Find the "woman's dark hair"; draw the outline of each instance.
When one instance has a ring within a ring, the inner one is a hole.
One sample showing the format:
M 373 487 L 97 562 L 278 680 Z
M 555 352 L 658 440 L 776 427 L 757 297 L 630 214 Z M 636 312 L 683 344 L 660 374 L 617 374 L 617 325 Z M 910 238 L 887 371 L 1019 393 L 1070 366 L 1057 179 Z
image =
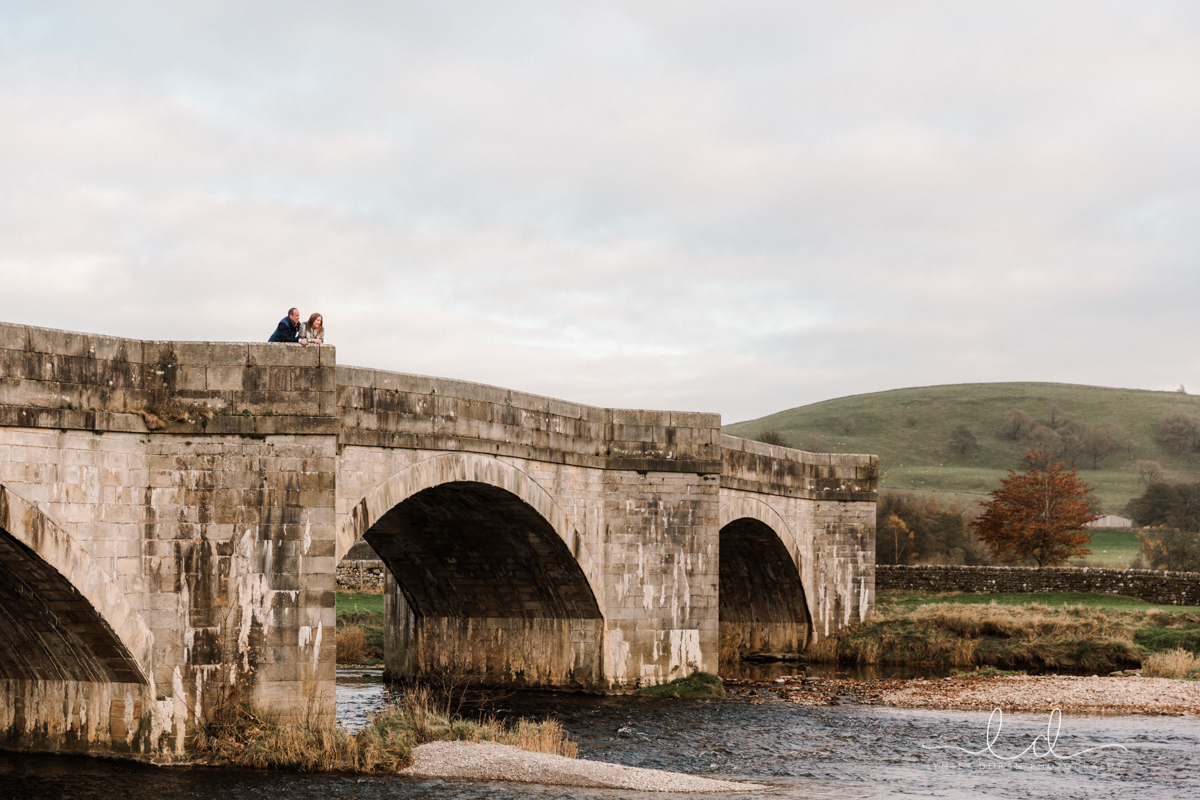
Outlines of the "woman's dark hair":
M 323 319 L 321 314 L 317 313 L 313 313 L 308 320 L 307 325 L 309 329 L 319 330 L 323 332 Z M 322 318 L 322 326 L 314 326 L 315 321 L 319 318 Z

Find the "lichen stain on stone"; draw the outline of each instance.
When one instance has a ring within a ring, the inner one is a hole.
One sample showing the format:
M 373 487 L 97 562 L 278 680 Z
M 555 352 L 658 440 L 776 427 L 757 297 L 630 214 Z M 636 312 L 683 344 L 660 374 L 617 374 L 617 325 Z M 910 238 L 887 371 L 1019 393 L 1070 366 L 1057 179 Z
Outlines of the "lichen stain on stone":
M 689 675 L 699 667 L 703 660 L 700 646 L 699 631 L 694 629 L 669 630 L 670 642 L 670 655 L 668 665 L 668 676 L 680 677 Z

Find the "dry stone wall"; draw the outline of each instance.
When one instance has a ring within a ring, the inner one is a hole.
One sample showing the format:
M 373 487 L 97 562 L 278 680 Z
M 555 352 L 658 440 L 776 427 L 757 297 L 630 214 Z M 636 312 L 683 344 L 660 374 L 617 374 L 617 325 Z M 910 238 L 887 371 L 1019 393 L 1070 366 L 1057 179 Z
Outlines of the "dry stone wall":
M 384 590 L 384 582 L 387 568 L 384 562 L 376 557 L 375 559 L 344 559 L 337 565 L 336 585 L 337 591 L 370 594 L 381 594 Z
M 1200 605 L 1200 573 L 1190 573 L 1127 569 L 952 566 L 881 566 L 876 567 L 876 588 L 944 592 L 984 593 L 1069 592 L 1102 593 L 1134 597 L 1151 603 L 1167 605 Z

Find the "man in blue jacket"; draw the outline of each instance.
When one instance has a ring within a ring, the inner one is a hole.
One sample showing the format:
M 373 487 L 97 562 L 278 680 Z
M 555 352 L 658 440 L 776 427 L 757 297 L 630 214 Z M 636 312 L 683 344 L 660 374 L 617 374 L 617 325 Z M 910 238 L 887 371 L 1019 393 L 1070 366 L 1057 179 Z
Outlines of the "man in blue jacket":
M 292 343 L 307 344 L 300 337 L 299 313 L 297 308 L 291 308 L 285 318 L 280 321 L 274 333 L 273 333 L 267 342 Z

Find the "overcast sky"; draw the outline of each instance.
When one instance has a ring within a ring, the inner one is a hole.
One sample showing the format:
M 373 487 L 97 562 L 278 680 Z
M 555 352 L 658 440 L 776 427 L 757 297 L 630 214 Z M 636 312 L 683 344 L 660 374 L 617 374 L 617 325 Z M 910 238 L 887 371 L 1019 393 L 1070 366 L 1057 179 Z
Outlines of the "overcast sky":
M 264 341 L 290 305 L 323 313 L 341 363 L 460 378 L 600 405 L 719 411 L 729 423 L 836 396 L 923 384 L 1025 380 L 1200 391 L 1200 4 L 1190 2 L 663 2 L 337 2 L 4 2 L 0 7 L 0 320 L 142 338 Z

